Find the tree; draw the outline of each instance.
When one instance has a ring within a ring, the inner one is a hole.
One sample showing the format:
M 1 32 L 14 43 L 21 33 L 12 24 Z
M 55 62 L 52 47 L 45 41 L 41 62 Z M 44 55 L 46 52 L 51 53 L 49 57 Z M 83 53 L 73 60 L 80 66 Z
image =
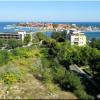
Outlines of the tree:
M 21 47 L 23 44 L 21 40 L 17 40 L 13 39 L 11 40 L 9 40 L 8 43 L 8 48 L 12 48 L 13 49 L 17 47 Z
M 66 39 L 66 31 L 62 31 L 64 32 L 52 32 L 51 37 L 54 39 L 59 42 L 64 42 Z
M 57 40 L 60 36 L 60 33 L 58 32 L 52 32 L 51 36 L 52 38 Z
M 66 34 L 67 32 L 66 31 L 62 31 L 61 33 L 61 37 L 64 39 L 66 39 Z
M 96 48 L 100 50 L 100 39 L 97 39 L 93 38 L 90 43 L 89 45 L 93 48 Z
M 83 85 L 82 84 L 79 76 L 76 76 L 78 75 L 73 72 L 69 72 L 71 71 L 66 70 L 65 76 L 60 82 L 62 88 L 66 90 L 69 90 L 75 93 L 79 98 L 80 99 L 92 99 L 92 96 L 89 96 L 86 92 Z
M 0 39 L 0 48 L 3 47 L 4 43 L 4 42 L 5 41 Z
M 27 34 L 24 39 L 24 43 L 27 45 L 31 40 L 31 35 L 29 34 Z
M 41 32 L 37 32 L 35 36 L 35 40 L 36 39 L 39 41 L 44 40 L 48 40 L 49 39 L 46 35 Z

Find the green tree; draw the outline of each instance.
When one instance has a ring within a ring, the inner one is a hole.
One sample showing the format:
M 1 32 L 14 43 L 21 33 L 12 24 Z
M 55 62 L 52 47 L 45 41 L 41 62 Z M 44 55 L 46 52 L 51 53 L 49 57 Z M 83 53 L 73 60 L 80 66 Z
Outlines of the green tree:
M 96 48 L 100 50 L 100 39 L 97 39 L 93 38 L 90 43 L 89 45 L 93 48 Z
M 23 44 L 21 40 L 17 40 L 13 39 L 11 40 L 9 40 L 8 43 L 8 48 L 12 48 L 13 49 L 17 47 L 21 47 Z
M 66 36 L 67 32 L 66 31 L 62 31 L 61 34 L 62 38 L 66 39 Z
M 31 40 L 31 35 L 29 34 L 27 34 L 24 39 L 24 43 L 27 45 Z
M 57 41 L 60 42 L 64 42 L 66 39 L 66 31 L 61 31 L 63 32 L 52 32 L 51 37 Z
M 73 92 L 80 98 L 78 99 L 92 99 L 92 97 L 88 95 L 85 91 L 84 87 L 81 83 L 81 81 L 79 77 L 78 78 L 77 74 L 74 73 L 66 70 L 65 77 L 64 76 L 63 81 L 62 79 L 60 83 L 63 89 L 72 91 Z M 80 92 L 79 93 L 79 91 L 80 91 Z
M 35 36 L 35 40 L 36 39 L 39 41 L 44 40 L 48 40 L 48 37 L 44 34 L 41 32 L 37 32 Z
M 60 36 L 60 33 L 58 32 L 52 32 L 51 36 L 52 38 L 57 40 Z
M 0 48 L 4 46 L 5 41 L 0 39 Z

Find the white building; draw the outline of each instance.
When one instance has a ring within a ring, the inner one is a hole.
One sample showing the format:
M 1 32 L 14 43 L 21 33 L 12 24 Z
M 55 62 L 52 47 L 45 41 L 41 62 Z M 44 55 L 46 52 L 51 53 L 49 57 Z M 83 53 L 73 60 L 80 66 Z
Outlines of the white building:
M 31 42 L 33 38 L 33 34 L 35 33 L 30 32 L 32 33 L 27 33 L 24 31 L 17 31 L 19 32 L 11 33 L 0 33 L 0 39 L 2 39 L 6 41 L 13 39 L 24 41 L 25 36 L 28 34 L 30 34 L 31 38 Z
M 70 37 L 71 45 L 75 45 L 82 46 L 86 45 L 86 36 L 82 33 L 78 33 L 76 34 L 71 34 Z

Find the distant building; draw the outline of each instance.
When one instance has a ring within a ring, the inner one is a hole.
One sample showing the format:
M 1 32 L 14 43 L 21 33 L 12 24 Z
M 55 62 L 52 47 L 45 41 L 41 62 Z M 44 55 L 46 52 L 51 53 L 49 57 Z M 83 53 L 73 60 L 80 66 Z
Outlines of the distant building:
M 53 29 L 53 25 L 51 24 L 47 24 L 47 29 Z
M 33 37 L 33 33 L 27 33 L 24 31 L 19 31 L 15 33 L 0 33 L 0 39 L 2 39 L 6 41 L 13 39 L 24 41 L 24 37 L 28 34 L 32 35 L 31 36 L 31 41 Z

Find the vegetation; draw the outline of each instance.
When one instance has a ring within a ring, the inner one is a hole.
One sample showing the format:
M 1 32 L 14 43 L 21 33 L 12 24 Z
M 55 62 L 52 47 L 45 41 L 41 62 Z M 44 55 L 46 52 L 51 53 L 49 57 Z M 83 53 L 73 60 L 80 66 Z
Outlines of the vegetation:
M 14 40 L 9 40 L 8 43 L 8 48 L 9 48 L 13 49 L 17 47 L 22 47 L 23 44 L 21 40 L 17 40 L 13 39 Z
M 60 89 L 73 92 L 78 98 L 83 99 L 93 99 L 93 94 L 90 93 L 85 85 L 86 83 L 77 73 L 70 71 L 69 66 L 70 65 L 75 64 L 79 66 L 79 67 L 88 65 L 90 70 L 87 71 L 91 71 L 91 75 L 95 78 L 96 82 L 100 83 L 100 51 L 97 45 L 95 46 L 93 45 L 92 47 L 92 43 L 89 45 L 84 47 L 72 46 L 71 47 L 70 42 L 65 40 L 66 36 L 65 32 L 57 33 L 58 32 L 52 33 L 52 34 L 51 38 L 49 38 L 42 33 L 38 32 L 35 36 L 34 40 L 33 41 L 33 45 L 29 47 L 21 47 L 22 45 L 14 40 L 13 39 L 13 43 L 11 42 L 12 40 L 8 42 L 9 47 L 13 48 L 12 49 L 11 51 L 5 50 L 0 50 L 0 82 L 2 82 L 6 84 L 14 84 L 14 83 L 22 81 L 25 76 L 26 73 L 30 73 L 35 76 L 38 80 L 42 81 L 48 87 L 51 92 L 54 92 Z M 25 39 L 26 43 L 24 44 L 27 44 L 29 39 L 27 38 Z M 16 47 L 20 47 L 21 48 L 16 48 Z M 54 84 L 55 84 L 55 86 L 51 85 Z M 42 42 L 42 43 L 39 42 L 43 41 Z
M 11 53 L 9 52 L 6 51 L 8 50 L 0 50 L 0 65 L 8 63 L 9 60 L 10 62 L 11 57 Z
M 29 34 L 27 34 L 24 39 L 25 46 L 26 45 L 31 41 L 31 35 Z
M 24 72 L 17 67 L 13 65 L 7 65 L 9 66 L 4 66 L 4 68 L 0 70 L 0 77 L 1 81 L 2 81 L 6 84 L 10 85 L 17 82 L 18 81 L 22 80 L 24 73 Z
M 0 39 L 0 48 L 4 46 L 4 40 Z
M 90 43 L 89 45 L 93 48 L 96 48 L 100 50 L 100 39 L 97 39 L 93 38 Z
M 66 39 L 66 31 L 62 31 L 64 32 L 53 32 L 51 36 L 52 38 L 59 42 L 64 42 Z
M 46 40 L 46 41 L 50 38 L 48 37 L 42 33 L 41 32 L 37 32 L 33 41 L 34 43 L 34 40 L 38 42 L 42 40 Z

